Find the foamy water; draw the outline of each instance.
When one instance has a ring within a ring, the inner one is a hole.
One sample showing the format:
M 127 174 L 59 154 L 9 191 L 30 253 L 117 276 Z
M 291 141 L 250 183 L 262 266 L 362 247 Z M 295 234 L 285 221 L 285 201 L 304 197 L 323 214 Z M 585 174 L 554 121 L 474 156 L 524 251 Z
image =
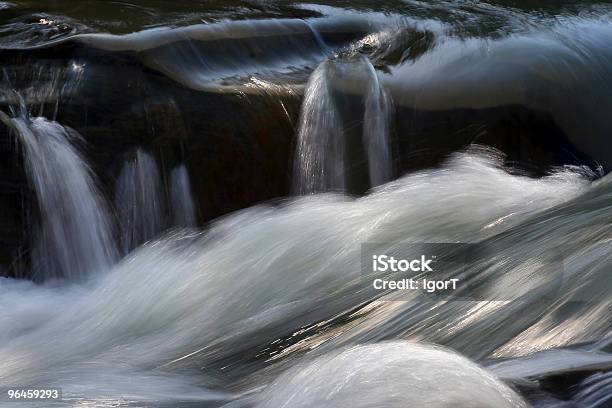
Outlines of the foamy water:
M 65 396 L 95 398 L 114 394 L 138 400 L 157 399 L 212 399 L 220 397 L 208 389 L 206 365 L 223 358 L 234 359 L 240 367 L 240 353 L 290 335 L 302 327 L 322 321 L 354 308 L 364 300 L 360 266 L 360 244 L 364 242 L 475 242 L 510 229 L 547 209 L 587 194 L 591 187 L 580 173 L 568 170 L 539 180 L 510 175 L 498 166 L 494 157 L 461 153 L 442 168 L 404 177 L 358 200 L 336 195 L 308 196 L 276 208 L 261 206 L 245 210 L 219 220 L 204 234 L 169 236 L 140 248 L 110 270 L 83 284 L 54 287 L 0 280 L 3 315 L 0 324 L 3 340 L 0 350 L 0 382 L 7 384 L 52 384 L 63 387 Z M 441 316 L 447 324 L 456 321 L 458 312 Z M 503 340 L 504 344 L 513 338 L 506 332 Z M 429 338 L 426 329 L 420 337 Z M 469 381 L 479 382 L 479 375 Z

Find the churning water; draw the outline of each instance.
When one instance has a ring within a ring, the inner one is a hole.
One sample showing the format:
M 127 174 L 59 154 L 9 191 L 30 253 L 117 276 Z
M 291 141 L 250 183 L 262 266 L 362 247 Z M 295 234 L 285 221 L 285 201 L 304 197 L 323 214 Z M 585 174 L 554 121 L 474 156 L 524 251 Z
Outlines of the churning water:
M 0 102 L 4 107 L 25 99 L 23 104 L 62 123 L 30 115 L 0 113 L 22 154 L 28 192 L 37 208 L 19 209 L 32 216 L 28 258 L 34 282 L 0 277 L 0 387 L 62 387 L 64 399 L 55 407 L 175 407 L 276 408 L 276 407 L 608 407 L 612 397 L 612 179 L 583 167 L 564 165 L 563 152 L 579 158 L 582 148 L 608 170 L 610 25 L 603 5 L 574 16 L 512 11 L 494 3 L 353 2 L 351 11 L 334 5 L 234 1 L 228 12 L 227 2 L 200 2 L 174 11 L 125 4 L 119 22 L 91 19 L 86 7 L 67 10 L 93 26 L 78 24 L 73 18 L 52 17 L 63 2 L 54 2 L 47 14 L 12 17 L 0 28 L 0 53 L 11 63 L 1 76 L 12 92 L 0 87 Z M 477 244 L 480 255 L 467 265 L 448 267 L 447 276 L 467 280 L 476 293 L 459 293 L 454 299 L 416 291 L 371 293 L 372 272 L 363 272 L 362 243 L 375 243 L 381 253 L 394 253 L 404 243 Z M 522 158 L 521 151 L 543 161 L 539 179 L 506 165 Z M 435 160 L 409 165 L 444 144 L 444 153 Z M 118 82 L 134 92 L 129 97 L 105 91 Z M 0 9 L 15 13 L 28 5 L 0 3 Z M 504 146 L 520 158 L 473 142 Z M 294 195 L 270 204 L 255 204 L 293 191 Z M 22 61 L 45 61 L 33 74 Z M 69 55 L 58 70 L 62 75 L 44 74 Z M 270 162 L 281 162 L 282 174 L 275 174 Z M 22 406 L 49 407 L 47 402 L 22 403 Z M 261 179 L 241 173 L 262 171 Z M 414 170 L 395 180 L 404 167 Z M 368 193 L 358 197 L 350 194 L 359 189 Z
M 518 246 L 544 251 L 547 245 L 569 243 L 567 257 L 589 251 L 589 265 L 576 263 L 576 288 L 602 276 L 580 272 L 605 260 L 597 257 L 597 247 L 605 244 L 598 233 L 584 234 L 591 219 L 607 210 L 610 202 L 599 198 L 611 194 L 607 178 L 591 188 L 582 174 L 569 170 L 538 180 L 510 175 L 498 166 L 495 158 L 463 153 L 442 168 L 405 177 L 357 201 L 338 195 L 308 196 L 280 208 L 256 207 L 218 221 L 204 235 L 172 235 L 138 249 L 89 285 L 55 288 L 2 280 L 0 284 L 4 314 L 0 322 L 3 341 L 0 350 L 0 379 L 1 383 L 61 385 L 69 401 L 121 394 L 125 400 L 234 400 L 243 398 L 211 391 L 218 388 L 220 379 L 197 369 L 224 362 L 229 381 L 232 372 L 247 379 L 262 366 L 244 364 L 244 359 L 259 346 L 290 337 L 304 326 L 332 319 L 365 303 L 360 266 L 360 242 L 474 242 L 510 234 L 521 234 L 520 241 L 511 240 L 498 254 L 491 271 L 501 271 Z M 386 302 L 359 312 L 357 320 L 326 331 L 314 331 L 280 353 L 279 368 L 296 359 L 305 348 L 323 352 L 359 340 L 374 340 L 401 333 L 403 338 L 436 341 L 479 359 L 513 347 L 537 350 L 546 344 L 567 345 L 609 331 L 609 302 L 596 302 L 568 312 L 576 317 L 568 318 L 561 337 L 549 338 L 548 329 L 559 309 L 570 305 L 573 291 L 540 308 L 538 315 L 501 330 L 520 310 L 529 310 L 542 294 L 536 289 L 525 294 L 527 302 L 431 302 L 417 297 L 399 302 Z M 321 396 L 295 397 L 305 407 L 313 397 L 331 401 L 327 406 L 342 406 L 343 394 L 336 394 L 337 387 L 351 394 L 351 383 L 334 387 L 334 365 L 375 382 L 402 371 L 398 381 L 406 386 L 425 387 L 424 398 L 464 401 L 459 389 L 437 389 L 433 381 L 418 382 L 419 372 L 406 373 L 398 364 L 430 364 L 429 377 L 452 380 L 455 372 L 473 371 L 474 375 L 456 381 L 481 389 L 483 407 L 489 399 L 507 400 L 507 406 L 523 406 L 507 389 L 471 363 L 445 352 L 434 352 L 416 345 L 374 346 L 373 350 L 394 349 L 387 357 L 398 361 L 368 365 L 368 348 L 349 351 L 349 356 L 318 360 L 298 370 L 296 376 L 306 376 Z M 291 400 L 304 383 L 296 384 L 291 374 L 272 385 L 273 401 Z M 480 283 L 492 289 L 526 279 L 533 269 L 520 263 L 507 282 L 485 275 Z M 274 365 L 244 383 L 255 391 L 276 375 Z M 543 234 L 523 222 L 545 216 L 552 206 L 555 216 L 547 218 L 549 233 Z M 389 381 L 368 398 L 386 398 L 402 384 Z M 586 313 L 590 320 L 572 329 L 572 321 L 582 319 Z M 410 393 L 398 397 L 397 404 L 414 400 Z M 482 349 L 482 330 L 488 332 L 488 348 Z M 405 318 L 419 313 L 420 320 Z M 317 376 L 307 376 L 314 366 Z
M 339 353 L 331 353 L 286 373 L 273 383 L 260 397 L 261 401 L 256 408 L 272 408 L 286 406 L 301 408 L 330 406 L 339 407 L 351 406 L 356 408 L 377 406 L 386 407 L 473 407 L 521 408 L 528 406 L 520 397 L 504 384 L 469 360 L 447 351 L 410 343 L 396 342 L 354 347 Z

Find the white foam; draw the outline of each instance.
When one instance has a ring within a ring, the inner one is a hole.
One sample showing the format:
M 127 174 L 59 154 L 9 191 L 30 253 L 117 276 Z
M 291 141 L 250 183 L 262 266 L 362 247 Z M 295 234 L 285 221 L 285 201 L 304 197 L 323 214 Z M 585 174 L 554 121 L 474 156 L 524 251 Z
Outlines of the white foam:
M 318 322 L 355 307 L 361 300 L 360 246 L 362 242 L 472 242 L 516 224 L 530 215 L 575 196 L 586 188 L 587 181 L 572 172 L 538 180 L 509 175 L 488 159 L 469 155 L 459 155 L 444 168 L 411 175 L 387 185 L 370 196 L 355 200 L 335 195 L 308 196 L 279 208 L 257 207 L 234 214 L 217 222 L 205 236 L 174 235 L 149 244 L 133 253 L 105 274 L 86 284 L 62 288 L 16 284 L 10 280 L 0 281 L 1 294 L 12 294 L 1 304 L 0 333 L 10 333 L 0 345 L 0 384 L 59 384 L 68 393 L 86 389 L 89 395 L 107 391 L 97 379 L 105 375 L 116 379 L 110 387 L 117 395 L 129 395 L 133 382 L 139 379 L 138 398 L 147 395 L 147 379 L 168 376 L 166 387 L 161 390 L 157 381 L 150 381 L 150 394 L 180 397 L 184 391 L 177 384 L 190 385 L 189 381 L 177 381 L 176 368 L 205 368 L 209 362 L 288 336 L 304 325 Z M 483 228 L 502 217 L 506 220 L 491 228 Z
M 516 393 L 479 366 L 453 352 L 420 344 L 403 342 L 391 342 L 378 344 L 355 346 L 339 353 L 333 353 L 297 366 L 281 376 L 262 393 L 255 408 L 339 408 L 343 407 L 360 408 L 384 407 L 389 408 L 444 408 L 448 407 L 499 408 L 516 408 L 528 406 Z

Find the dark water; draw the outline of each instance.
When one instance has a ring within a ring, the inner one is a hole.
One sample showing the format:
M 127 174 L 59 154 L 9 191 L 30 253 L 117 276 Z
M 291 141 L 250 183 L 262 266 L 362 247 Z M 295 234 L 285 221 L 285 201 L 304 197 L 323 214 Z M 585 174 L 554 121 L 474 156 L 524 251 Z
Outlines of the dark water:
M 611 405 L 611 253 L 612 3 L 588 1 L 196 1 L 92 1 L 0 1 L 0 277 L 0 387 L 63 387 L 63 406 L 208 407 L 417 407 L 468 406 L 509 407 L 606 407 Z M 429 243 L 468 244 L 480 253 L 462 268 L 451 267 L 446 274 L 469 281 L 472 292 L 451 299 L 390 291 L 374 294 L 364 285 L 361 244 L 366 243 L 391 254 L 403 245 Z

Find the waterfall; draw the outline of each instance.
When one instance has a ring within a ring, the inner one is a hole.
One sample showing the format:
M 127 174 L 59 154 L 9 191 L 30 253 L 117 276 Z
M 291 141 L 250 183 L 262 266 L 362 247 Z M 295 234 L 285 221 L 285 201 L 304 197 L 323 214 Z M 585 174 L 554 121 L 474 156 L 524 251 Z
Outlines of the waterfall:
M 163 207 L 164 202 L 162 186 L 160 177 L 155 159 L 148 153 L 139 148 L 131 159 L 126 160 L 116 184 L 115 202 L 121 227 L 121 248 L 124 255 L 141 244 L 155 237 L 166 228 Z
M 363 129 L 363 147 L 367 159 L 370 186 L 374 187 L 392 180 L 392 160 L 390 148 L 390 127 L 393 104 L 390 96 L 380 83 L 374 68 L 368 58 L 362 57 L 351 64 L 328 61 L 321 64 L 313 73 L 307 85 L 301 112 L 294 172 L 295 191 L 299 194 L 311 194 L 329 191 L 341 191 L 345 189 L 346 182 L 345 177 L 346 167 L 355 163 L 347 163 L 345 157 L 346 138 L 338 109 L 335 103 L 331 83 L 347 82 L 350 88 L 360 91 L 365 82 Z
M 393 107 L 393 103 L 389 94 L 381 85 L 375 70 L 369 59 L 362 57 L 369 77 L 365 100 L 365 105 L 363 138 L 364 148 L 367 152 L 370 184 L 371 187 L 375 187 L 385 183 L 392 179 L 392 159 L 390 149 L 390 125 Z
M 23 112 L 19 117 L 11 118 L 2 112 L 0 119 L 15 131 L 23 147 L 26 170 L 30 183 L 35 192 L 41 216 L 40 225 L 33 243 L 32 256 L 33 268 L 37 277 L 42 280 L 52 278 L 65 278 L 71 280 L 78 280 L 93 272 L 110 268 L 116 258 L 116 251 L 112 238 L 111 228 L 107 216 L 107 210 L 102 197 L 97 190 L 91 170 L 74 145 L 81 142 L 81 136 L 75 131 L 41 117 L 31 119 Z
M 300 116 L 300 121 L 294 171 L 294 179 L 296 194 L 311 194 L 333 190 L 344 190 L 345 185 L 344 174 L 344 147 L 343 132 L 337 108 L 333 100 L 329 78 L 330 71 L 333 67 L 333 62 L 325 61 L 313 72 L 308 82 Z
M 181 227 L 197 227 L 197 218 L 188 171 L 185 165 L 182 164 L 172 170 L 170 176 L 170 187 L 171 205 L 173 217 L 173 225 Z

